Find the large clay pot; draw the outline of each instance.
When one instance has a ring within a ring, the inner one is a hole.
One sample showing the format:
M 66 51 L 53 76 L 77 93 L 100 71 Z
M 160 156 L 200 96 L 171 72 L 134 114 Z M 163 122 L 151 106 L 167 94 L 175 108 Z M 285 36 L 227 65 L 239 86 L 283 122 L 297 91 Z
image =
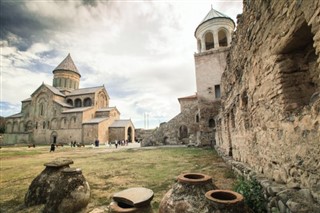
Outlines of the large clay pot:
M 130 188 L 119 192 L 114 194 L 113 197 L 113 201 L 109 206 L 109 212 L 112 213 L 152 213 L 153 211 L 150 203 L 153 198 L 154 194 L 152 190 L 142 187 L 133 187 L 135 188 Z
M 240 213 L 238 212 L 245 213 L 251 213 L 250 209 L 246 207 L 244 201 L 244 197 L 240 194 L 236 192 L 228 190 L 209 190 L 205 195 L 206 199 L 207 197 L 207 202 L 209 213 Z
M 207 212 L 207 203 L 205 195 L 206 192 L 217 188 L 212 181 L 212 177 L 204 174 L 198 173 L 189 173 L 185 174 L 178 175 L 177 181 L 170 190 L 166 193 L 161 202 L 159 208 L 159 213 L 176 213 L 180 212 L 187 213 L 194 213 Z
M 62 172 L 61 176 L 57 182 L 57 186 L 54 189 L 50 194 L 47 202 L 44 209 L 44 213 L 71 213 L 78 212 L 83 209 L 88 205 L 90 198 L 90 188 L 88 183 L 82 174 L 81 169 L 77 168 L 65 168 Z
M 25 196 L 25 205 L 27 206 L 31 206 L 35 205 L 44 204 L 46 203 L 50 194 L 54 189 L 56 187 L 56 183 L 60 176 L 63 169 L 71 167 L 68 165 L 73 164 L 73 161 L 69 159 L 57 159 L 55 160 L 44 164 L 45 168 L 32 182 Z

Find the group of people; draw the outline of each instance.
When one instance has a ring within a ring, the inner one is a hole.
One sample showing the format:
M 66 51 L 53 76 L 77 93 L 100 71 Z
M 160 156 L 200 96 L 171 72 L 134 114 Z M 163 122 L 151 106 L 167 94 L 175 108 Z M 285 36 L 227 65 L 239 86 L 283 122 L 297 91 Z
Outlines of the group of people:
M 77 142 L 75 141 L 71 141 L 70 146 L 72 147 L 76 147 L 77 146 Z
M 118 146 L 128 146 L 128 140 L 115 140 L 115 142 L 114 143 L 116 148 L 118 148 Z M 94 142 L 94 145 L 92 142 L 92 147 L 99 147 L 99 143 L 100 143 L 98 139 L 97 138 Z M 54 143 L 52 143 L 50 147 L 50 152 L 54 152 L 55 150 L 56 144 Z M 70 144 L 71 147 L 75 147 L 79 146 L 76 141 L 71 141 Z M 113 143 L 111 142 L 107 143 L 104 143 L 107 145 L 108 144 L 110 148 Z
M 117 148 L 119 146 L 127 146 L 128 144 L 128 140 L 118 140 L 120 141 L 116 140 L 115 141 L 115 147 Z

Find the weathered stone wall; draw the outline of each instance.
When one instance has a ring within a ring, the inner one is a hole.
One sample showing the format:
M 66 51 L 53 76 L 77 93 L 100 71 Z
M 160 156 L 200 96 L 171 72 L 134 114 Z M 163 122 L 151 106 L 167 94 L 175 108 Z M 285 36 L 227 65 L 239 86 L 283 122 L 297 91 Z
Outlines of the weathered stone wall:
M 285 184 L 289 187 L 310 189 L 314 199 L 320 202 L 320 78 L 320 2 L 308 0 L 302 1 L 288 1 L 269 0 L 265 1 L 244 1 L 244 12 L 238 19 L 238 27 L 232 41 L 232 47 L 227 58 L 227 67 L 222 76 L 222 107 L 216 122 L 218 131 L 216 135 L 217 147 L 224 155 L 230 155 L 235 160 L 247 163 L 256 171 L 261 173 L 275 182 Z
M 117 140 L 117 141 L 122 140 L 126 140 L 126 129 L 122 127 L 121 128 L 117 127 L 117 128 L 114 127 L 110 127 L 109 130 L 109 138 L 111 142 Z
M 218 99 L 221 97 L 216 97 L 216 93 L 215 88 L 216 85 L 220 85 L 221 77 L 222 74 L 225 69 L 226 65 L 226 56 L 230 47 L 219 47 L 221 48 L 211 50 L 201 53 L 195 53 L 194 57 L 195 61 L 196 82 L 198 99 L 202 101 L 210 102 L 216 99 Z
M 220 83 L 222 74 L 225 69 L 226 65 L 226 57 L 230 47 L 221 47 L 209 50 L 204 52 L 194 54 L 195 64 L 196 79 L 197 91 L 198 107 L 199 115 L 199 131 L 197 134 L 197 143 L 198 143 L 204 146 L 213 145 L 215 144 L 215 131 L 213 126 L 208 124 L 215 119 L 213 118 L 217 115 L 220 108 Z
M 183 144 L 196 143 L 196 134 L 199 128 L 195 118 L 197 111 L 197 103 L 195 98 L 194 100 L 187 103 L 188 107 L 182 107 L 183 111 L 179 113 L 179 114 L 169 121 L 165 123 L 162 123 L 159 127 L 155 129 L 149 137 L 143 138 L 141 146 L 164 145 L 170 145 Z

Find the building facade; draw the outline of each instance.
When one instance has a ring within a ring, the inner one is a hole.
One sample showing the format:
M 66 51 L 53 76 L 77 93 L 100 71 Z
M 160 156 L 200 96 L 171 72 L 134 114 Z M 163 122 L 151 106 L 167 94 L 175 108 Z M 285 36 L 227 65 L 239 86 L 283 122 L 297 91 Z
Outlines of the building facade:
M 87 144 L 91 144 L 97 139 L 101 142 L 109 142 L 112 134 L 112 140 L 126 140 L 133 141 L 134 137 L 134 126 L 131 120 L 120 120 L 120 113 L 116 107 L 109 107 L 109 102 L 110 98 L 104 86 L 105 85 L 88 88 L 79 88 L 80 80 L 81 76 L 70 55 L 70 53 L 53 71 L 53 86 L 45 84 L 40 85 L 31 95 L 31 97 L 22 101 L 21 112 L 6 118 L 6 132 L 4 136 L 4 144 L 27 143 L 45 144 L 52 143 L 66 143 L 74 142 Z M 121 133 L 114 128 L 110 128 L 117 123 L 117 129 L 122 129 Z
M 215 116 L 219 113 L 221 91 L 220 87 L 221 77 L 226 65 L 226 57 L 230 48 L 231 38 L 235 25 L 232 19 L 212 8 L 197 27 L 194 34 L 197 41 L 198 52 L 194 54 L 196 83 L 197 91 L 195 95 L 178 98 L 181 110 L 179 114 L 169 121 L 161 124 L 159 128 L 155 129 L 153 133 L 143 140 L 143 145 L 189 144 L 194 144 L 206 146 L 215 144 Z

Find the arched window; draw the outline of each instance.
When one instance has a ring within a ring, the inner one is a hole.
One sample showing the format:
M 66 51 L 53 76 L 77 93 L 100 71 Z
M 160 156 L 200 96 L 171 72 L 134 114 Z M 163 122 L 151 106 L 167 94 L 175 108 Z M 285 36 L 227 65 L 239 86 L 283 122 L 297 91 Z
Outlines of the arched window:
M 33 129 L 32 121 L 28 121 L 26 124 L 26 130 L 29 131 Z
M 51 129 L 57 129 L 57 119 L 55 118 L 51 120 Z
M 82 107 L 82 103 L 81 99 L 77 98 L 75 101 L 75 107 Z
M 92 104 L 92 100 L 89 98 L 85 98 L 84 101 L 84 106 L 91 106 Z
M 6 125 L 6 131 L 7 133 L 11 133 L 12 131 L 12 123 L 11 122 L 7 122 Z
M 60 87 L 64 87 L 65 83 L 65 78 L 61 78 L 61 82 Z
M 44 115 L 44 105 L 45 104 L 41 103 L 39 105 L 39 115 L 42 116 Z
M 128 139 L 129 142 L 132 142 L 132 129 L 130 126 L 127 131 Z
M 196 119 L 195 117 L 196 123 L 199 123 L 199 114 L 196 114 Z
M 228 46 L 227 36 L 225 30 L 219 30 L 218 35 L 219 45 L 220 47 L 227 46 Z
M 66 118 L 62 118 L 61 121 L 60 125 L 61 129 L 63 129 L 67 128 L 67 122 Z
M 215 121 L 212 117 L 210 120 L 209 118 L 209 127 L 211 128 L 215 128 L 216 124 L 215 125 Z
M 73 105 L 73 100 L 71 99 L 67 99 L 67 103 L 71 105 L 72 107 Z
M 98 108 L 103 108 L 108 106 L 108 102 L 107 97 L 104 92 L 101 91 L 98 96 L 98 103 L 96 103 L 98 106 Z
M 21 121 L 19 125 L 19 131 L 21 132 L 25 132 L 26 129 L 23 121 Z
M 208 50 L 214 48 L 214 41 L 213 34 L 211 32 L 207 32 L 205 35 L 205 44 L 206 50 Z
M 189 137 L 188 136 L 188 128 L 184 125 L 183 125 L 179 127 L 179 138 L 181 139 Z
M 76 124 L 77 119 L 76 116 L 73 116 L 70 120 L 70 128 L 76 128 L 77 126 L 77 122 Z
M 18 122 L 13 122 L 13 132 L 18 132 L 19 130 Z
M 43 129 L 47 128 L 46 127 L 46 123 L 47 122 L 43 121 Z

